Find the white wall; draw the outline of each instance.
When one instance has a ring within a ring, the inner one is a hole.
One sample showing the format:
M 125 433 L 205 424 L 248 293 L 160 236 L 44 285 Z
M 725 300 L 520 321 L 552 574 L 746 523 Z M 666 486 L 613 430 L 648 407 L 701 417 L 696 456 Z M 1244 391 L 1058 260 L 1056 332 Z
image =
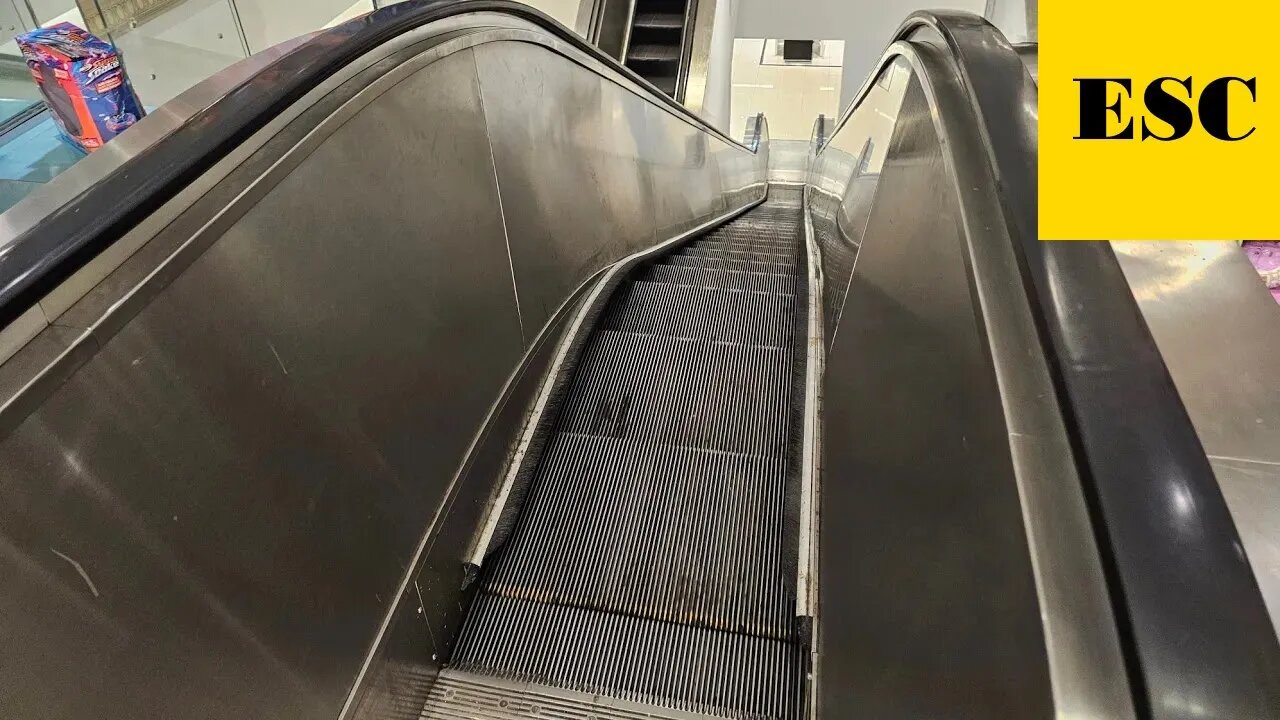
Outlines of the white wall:
M 844 69 L 840 105 L 841 109 L 845 108 L 860 88 L 889 43 L 893 33 L 905 18 L 917 9 L 954 9 L 965 10 L 981 15 L 986 7 L 986 0 L 739 0 L 737 38 L 816 39 L 841 39 L 845 41 Z
M 838 110 L 842 77 L 841 66 L 761 64 L 760 60 L 766 43 L 764 39 L 739 38 L 735 41 L 733 54 L 732 103 L 730 128 L 731 136 L 739 139 L 744 135 L 747 116 L 762 112 L 767 116 L 770 139 L 807 141 L 811 136 L 814 122 L 819 114 L 834 116 Z M 841 41 L 826 40 L 825 45 L 832 61 L 842 55 Z

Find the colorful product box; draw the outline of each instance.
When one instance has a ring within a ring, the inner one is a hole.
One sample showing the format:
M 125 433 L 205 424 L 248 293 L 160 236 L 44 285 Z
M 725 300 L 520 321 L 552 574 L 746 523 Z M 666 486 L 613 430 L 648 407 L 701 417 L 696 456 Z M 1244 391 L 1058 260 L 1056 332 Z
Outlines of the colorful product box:
M 119 55 L 114 47 L 73 24 L 65 22 L 17 36 L 16 40 L 32 74 L 64 135 L 85 150 L 95 150 L 143 117 L 145 113 L 126 75 Z

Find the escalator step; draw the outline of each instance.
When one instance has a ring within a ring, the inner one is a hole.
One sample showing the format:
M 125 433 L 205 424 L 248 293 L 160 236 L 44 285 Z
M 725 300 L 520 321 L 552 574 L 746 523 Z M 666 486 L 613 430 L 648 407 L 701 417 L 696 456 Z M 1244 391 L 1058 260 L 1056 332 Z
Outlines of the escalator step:
M 599 332 L 575 375 L 558 430 L 773 457 L 784 457 L 788 435 L 793 352 L 788 348 L 719 343 L 613 331 Z
M 630 285 L 611 310 L 603 326 L 610 330 L 783 348 L 791 345 L 795 313 L 793 295 L 776 295 L 749 291 L 703 288 L 642 281 L 636 281 Z
M 626 441 L 612 438 L 562 433 L 552 441 L 511 542 L 511 550 L 501 556 L 485 586 L 489 592 L 506 596 L 602 610 L 782 639 L 792 636 L 794 580 L 783 567 L 785 460 Z
M 644 62 L 679 62 L 681 47 L 677 44 L 673 45 L 659 44 L 638 44 L 630 47 L 627 52 L 627 62 L 637 61 Z
M 652 265 L 643 279 L 653 282 L 664 282 L 703 287 L 744 290 L 782 294 L 794 294 L 796 287 L 796 279 L 794 275 L 709 269 L 662 264 Z
M 681 14 L 675 13 L 640 13 L 635 16 L 634 26 L 638 28 L 676 30 L 682 29 L 684 24 L 684 18 Z
M 699 243 L 688 246 L 677 253 L 686 256 L 720 259 L 773 263 L 788 265 L 796 265 L 799 257 L 794 253 L 789 254 L 773 252 L 766 249 L 734 249 L 721 246 L 713 246 L 709 247 Z
M 670 264 L 690 267 L 749 272 L 757 272 L 790 275 L 795 273 L 796 268 L 795 264 L 737 260 L 720 257 L 709 257 L 693 255 L 676 254 L 667 257 L 664 261 Z
M 722 248 L 730 250 L 757 250 L 781 254 L 791 258 L 795 257 L 798 253 L 798 248 L 793 244 L 775 243 L 761 240 L 749 241 L 744 239 L 726 238 L 710 238 L 697 241 L 693 246 L 705 249 L 717 249 Z
M 664 76 L 644 76 L 645 79 L 661 91 L 668 95 L 674 95 L 676 90 L 676 77 L 672 75 Z
M 702 720 L 717 717 L 676 710 L 665 711 L 650 704 L 644 704 L 550 686 L 511 680 L 493 676 L 446 669 L 440 671 L 429 692 L 427 705 L 420 715 L 415 708 L 403 716 L 404 720 L 526 720 L 533 717 L 549 720 Z
M 795 715 L 799 668 L 797 647 L 787 642 L 623 615 L 500 597 L 478 592 L 452 657 L 452 667 L 460 671 L 553 685 L 587 693 L 600 693 L 638 703 L 734 718 L 781 718 Z
M 726 240 L 751 244 L 760 244 L 781 245 L 793 248 L 797 247 L 790 239 L 798 235 L 802 228 L 796 223 L 779 221 L 769 223 L 770 227 L 766 230 L 756 224 L 749 228 L 736 226 L 736 224 L 725 226 L 706 235 L 704 239 L 708 241 L 719 241 Z

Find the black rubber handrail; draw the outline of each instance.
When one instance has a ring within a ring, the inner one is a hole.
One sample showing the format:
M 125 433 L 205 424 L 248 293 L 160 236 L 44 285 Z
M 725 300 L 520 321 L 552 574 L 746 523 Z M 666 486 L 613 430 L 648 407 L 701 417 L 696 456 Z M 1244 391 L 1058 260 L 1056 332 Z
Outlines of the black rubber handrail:
M 948 13 L 919 13 L 903 26 L 898 39 L 914 39 L 916 28 L 930 27 L 947 50 L 986 132 L 985 142 L 1015 235 L 1038 330 L 1048 358 L 1088 500 L 1124 642 L 1140 718 L 1179 720 L 1197 718 L 1280 718 L 1280 644 L 1230 512 L 1203 446 L 1109 242 L 1040 242 L 1037 231 L 1038 123 L 1033 112 L 1035 87 L 1014 50 L 1003 41 L 994 45 L 985 19 Z
M 289 106 L 331 76 L 366 53 L 404 33 L 451 16 L 476 12 L 498 12 L 530 21 L 649 90 L 652 102 L 664 105 L 697 126 L 727 142 L 742 147 L 741 143 L 728 137 L 615 60 L 542 13 L 526 5 L 508 0 L 413 0 L 392 5 L 318 33 L 188 119 L 174 131 L 137 154 L 0 248 L 0 329 L 9 324 L 51 290 L 170 199 Z

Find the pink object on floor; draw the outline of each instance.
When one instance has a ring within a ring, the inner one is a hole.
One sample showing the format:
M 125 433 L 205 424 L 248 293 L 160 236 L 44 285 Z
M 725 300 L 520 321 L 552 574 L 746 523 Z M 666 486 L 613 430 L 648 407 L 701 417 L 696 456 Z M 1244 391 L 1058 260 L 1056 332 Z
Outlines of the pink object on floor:
M 1280 242 L 1274 241 L 1245 241 L 1243 245 L 1243 249 L 1253 265 L 1263 277 L 1273 297 L 1280 304 Z

